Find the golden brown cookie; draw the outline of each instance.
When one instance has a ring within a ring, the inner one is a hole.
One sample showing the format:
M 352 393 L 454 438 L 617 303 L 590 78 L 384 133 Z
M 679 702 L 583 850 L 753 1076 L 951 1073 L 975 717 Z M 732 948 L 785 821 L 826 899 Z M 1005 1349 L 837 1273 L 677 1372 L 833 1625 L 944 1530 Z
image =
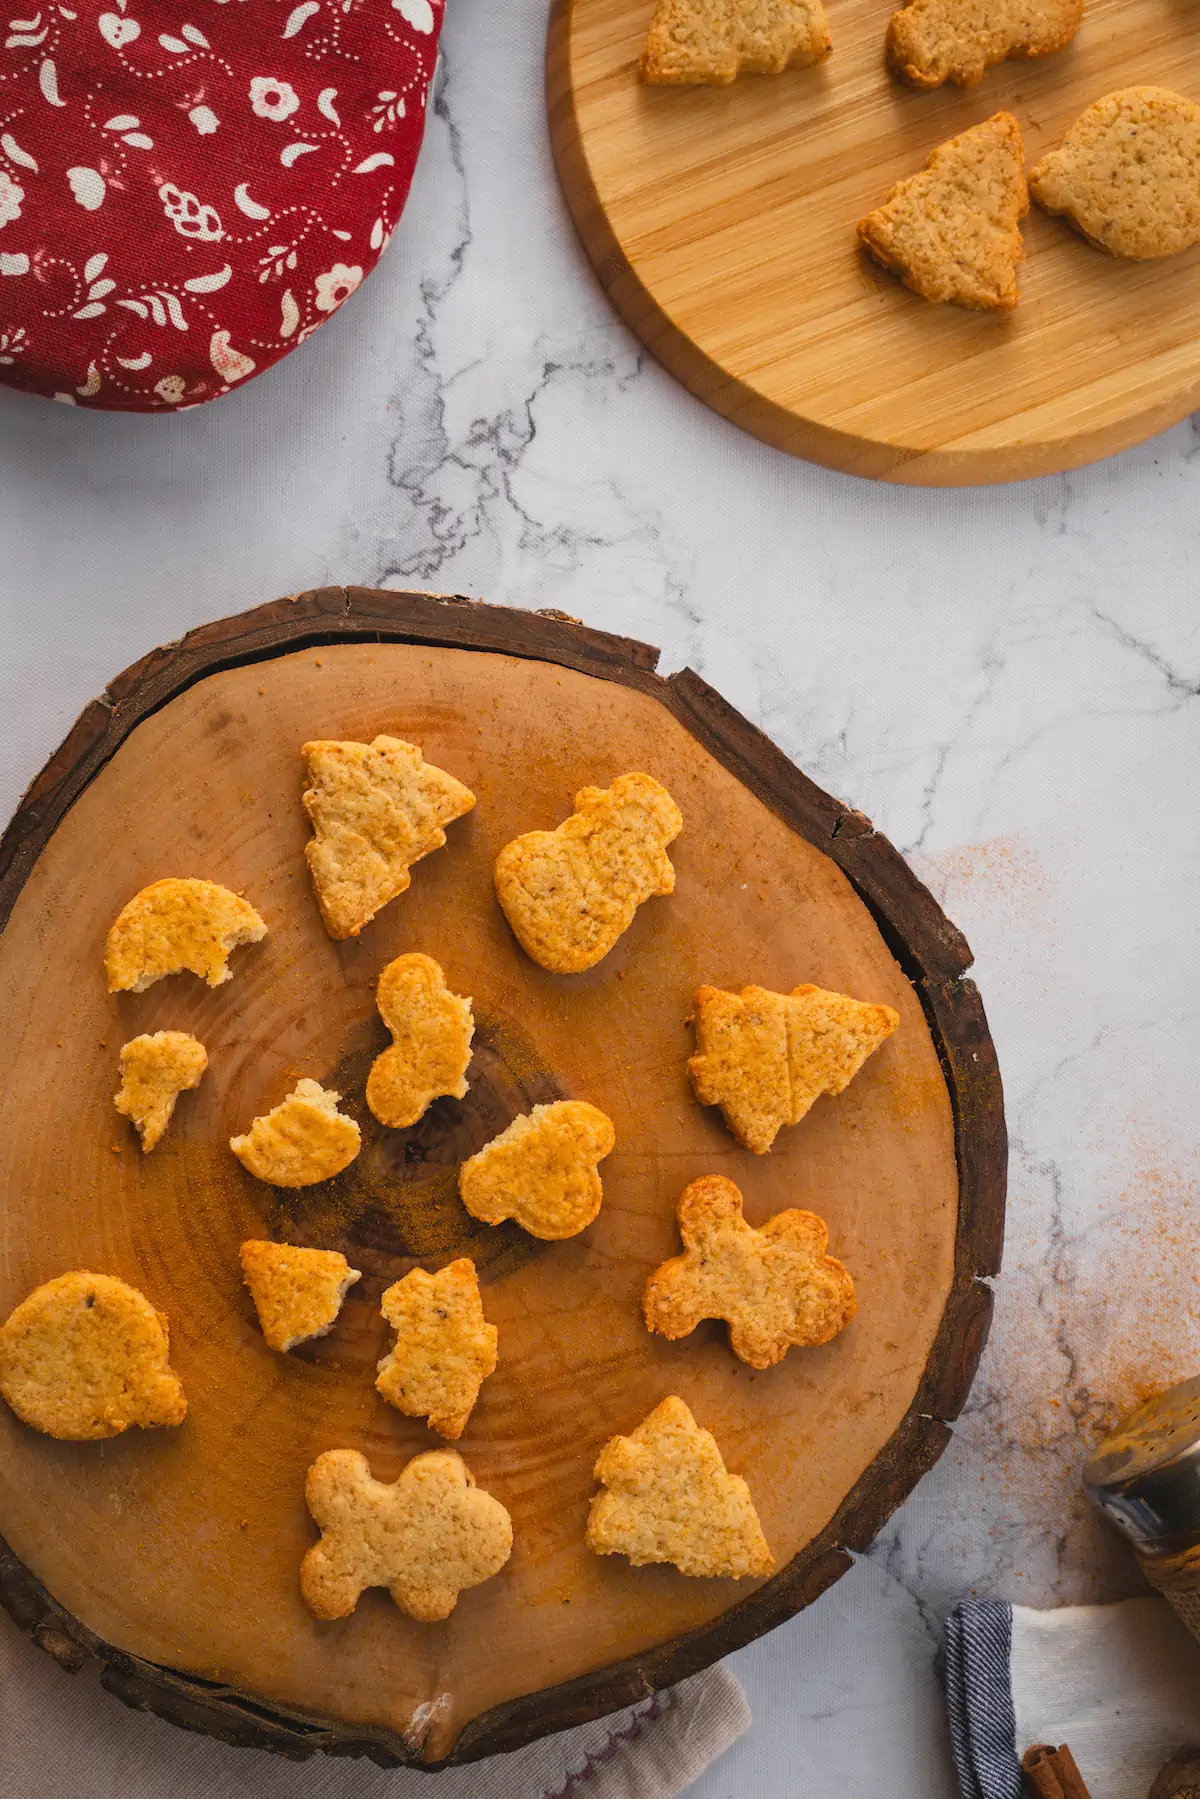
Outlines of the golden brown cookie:
M 695 1020 L 697 1052 L 687 1063 L 693 1089 L 700 1104 L 720 1106 L 729 1127 L 742 1144 L 758 1155 L 769 1151 L 781 1126 L 798 1124 L 821 1094 L 840 1095 L 868 1058 L 899 1025 L 899 1015 L 891 1007 L 865 1003 L 803 983 L 788 996 L 750 985 L 737 994 L 706 986 L 697 990 Z
M 852 1278 L 842 1263 L 827 1255 L 828 1231 L 823 1221 L 811 1212 L 791 1209 L 778 1213 L 757 1230 L 744 1221 L 742 1194 L 732 1180 L 712 1175 L 689 1183 L 676 1208 L 685 1252 L 662 1264 L 649 1279 L 642 1298 L 646 1328 L 673 1341 L 689 1335 L 703 1319 L 727 1321 L 731 1349 L 745 1364 L 766 1370 L 783 1359 L 790 1347 L 814 1347 L 831 1341 L 855 1315 L 856 1303 Z
M 381 1311 L 397 1336 L 391 1353 L 378 1363 L 377 1390 L 384 1399 L 408 1416 L 426 1417 L 431 1428 L 447 1440 L 461 1437 L 484 1380 L 496 1369 L 498 1333 L 485 1319 L 474 1262 L 462 1257 L 433 1275 L 418 1267 L 388 1288 L 382 1296 Z
M 394 1484 L 374 1480 L 366 1458 L 355 1450 L 334 1450 L 321 1455 L 307 1472 L 306 1505 L 323 1536 L 304 1556 L 300 1579 L 303 1598 L 316 1618 L 337 1619 L 352 1613 L 363 1590 L 385 1585 L 396 1605 L 417 1621 L 437 1621 L 450 1616 L 460 1592 L 491 1577 L 504 1566 L 512 1549 L 512 1527 L 508 1512 L 495 1498 L 476 1487 L 473 1477 L 456 1451 L 440 1450 L 424 1453 L 409 1461 Z
M 829 55 L 830 33 L 821 0 L 658 0 L 639 64 L 640 80 L 653 84 L 730 84 L 740 73 L 777 74 L 789 67 L 815 64 Z
M 143 991 L 162 977 L 189 970 L 214 987 L 232 978 L 227 956 L 238 945 L 260 941 L 268 933 L 265 922 L 250 903 L 226 888 L 210 881 L 186 878 L 168 878 L 154 882 L 135 895 L 122 910 L 108 933 L 105 961 L 109 992 Z
M 161 1031 L 136 1037 L 123 1046 L 119 1055 L 123 1086 L 113 1099 L 116 1109 L 136 1125 L 144 1154 L 154 1149 L 162 1137 L 173 1114 L 179 1092 L 196 1089 L 207 1067 L 207 1051 L 192 1034 L 176 1031 Z
M 341 1253 L 262 1240 L 247 1240 L 241 1245 L 240 1256 L 245 1282 L 253 1301 L 265 1341 L 272 1349 L 286 1353 L 297 1345 L 326 1335 L 333 1329 L 348 1288 L 361 1278 L 361 1271 L 353 1270 Z
M 683 828 L 682 814 L 665 788 L 645 773 L 622 774 L 605 790 L 587 786 L 575 795 L 575 812 L 552 831 L 532 831 L 509 842 L 497 858 L 494 877 L 497 896 L 515 936 L 533 960 L 552 972 L 571 973 L 590 969 L 608 953 L 632 921 L 638 906 L 651 896 L 672 894 L 676 877 L 666 849 Z
M 1029 177 L 1030 190 L 1039 205 L 1052 214 L 1064 214 L 1088 240 L 1118 258 L 1144 260 L 1175 255 L 1200 242 L 1200 105 L 1168 89 L 1144 86 L 1124 88 L 1097 100 L 1079 116 L 1060 145 L 1040 160 Z
M 362 1145 L 359 1127 L 354 1119 L 336 1110 L 340 1094 L 323 1089 L 318 1082 L 307 1078 L 299 1080 L 292 1093 L 266 1114 L 254 1118 L 248 1132 L 230 1139 L 230 1148 L 253 1176 L 276 1187 L 299 1188 L 336 1176 L 356 1158 Z
M 440 965 L 428 955 L 409 953 L 396 958 L 384 969 L 377 987 L 377 1007 L 393 1038 L 393 1044 L 373 1062 L 365 1089 L 368 1107 L 379 1122 L 393 1128 L 409 1128 L 418 1121 L 434 1099 L 441 1096 L 464 1097 L 468 1089 L 466 1073 L 470 1060 L 474 1025 L 470 1001 L 449 991 Z
M 310 784 L 302 801 L 315 832 L 305 851 L 325 926 L 332 939 L 355 936 L 386 904 L 409 888 L 411 864 L 446 844 L 445 826 L 474 808 L 475 796 L 452 776 L 425 761 L 420 748 L 397 738 L 379 735 L 369 745 L 352 741 L 311 741 L 301 747 Z
M 1020 223 L 1029 206 L 1020 129 L 1011 114 L 1002 112 L 934 149 L 921 172 L 897 183 L 881 206 L 859 222 L 859 241 L 881 265 L 898 274 L 907 286 L 930 302 L 949 302 L 973 309 L 1009 310 L 1019 303 L 1016 269 L 1024 254 Z
M 460 1195 L 468 1212 L 485 1223 L 498 1224 L 510 1218 L 535 1237 L 547 1241 L 575 1236 L 594 1220 L 602 1204 L 602 1184 L 596 1165 L 614 1149 L 616 1132 L 606 1115 L 585 1101 L 560 1101 L 534 1107 L 530 1114 L 519 1116 L 499 1135 L 462 1165 L 459 1174 Z
M 775 1565 L 744 1479 L 728 1473 L 714 1437 L 698 1425 L 686 1404 L 674 1395 L 663 1400 L 629 1436 L 613 1436 L 601 1452 L 593 1472 L 603 1488 L 592 1500 L 586 1540 L 593 1553 L 626 1555 L 635 1566 L 669 1561 L 687 1575 L 735 1578 L 767 1575 Z
M 78 1441 L 110 1438 L 135 1425 L 143 1428 L 180 1425 L 188 1408 L 182 1385 L 169 1364 L 168 1322 L 137 1289 L 114 1277 L 75 1270 L 43 1284 L 18 1305 L 0 1329 L 0 1394 L 27 1425 L 55 1438 Z
M 962 88 L 977 84 L 986 68 L 1009 58 L 1030 59 L 1053 53 L 1069 44 L 1077 32 L 1084 11 L 1084 0 L 912 0 L 890 19 L 886 41 L 887 58 L 894 73 L 913 86 L 929 90 L 949 81 Z

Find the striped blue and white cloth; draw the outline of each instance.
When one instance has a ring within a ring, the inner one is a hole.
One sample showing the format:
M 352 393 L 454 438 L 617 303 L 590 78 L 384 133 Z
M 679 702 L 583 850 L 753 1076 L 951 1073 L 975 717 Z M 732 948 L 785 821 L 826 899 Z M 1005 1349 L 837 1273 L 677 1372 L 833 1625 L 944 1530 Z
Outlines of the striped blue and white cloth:
M 994 1600 L 970 1600 L 959 1605 L 946 1621 L 941 1667 L 946 1694 L 952 1750 L 962 1799 L 1021 1799 L 1022 1779 L 1017 1747 L 1011 1664 L 1013 1632 L 1013 1608 Z

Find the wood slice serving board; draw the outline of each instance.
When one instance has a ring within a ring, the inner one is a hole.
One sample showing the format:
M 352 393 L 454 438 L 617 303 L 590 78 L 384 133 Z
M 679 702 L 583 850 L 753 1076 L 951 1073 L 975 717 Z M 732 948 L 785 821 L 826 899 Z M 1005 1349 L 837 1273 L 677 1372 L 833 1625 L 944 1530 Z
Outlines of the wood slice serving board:
M 616 308 L 659 360 L 703 401 L 769 443 L 846 472 L 925 486 L 986 483 L 1062 471 L 1128 447 L 1200 408 L 1200 248 L 1155 264 L 1117 263 L 1035 207 L 1026 223 L 1022 299 L 1014 314 L 990 315 L 924 303 L 857 250 L 855 223 L 940 142 L 1005 107 L 1018 116 L 1030 164 L 1059 140 L 1083 107 L 1116 87 L 1140 82 L 1169 86 L 1200 101 L 1200 37 L 1194 0 L 1090 0 L 1076 41 L 1060 55 L 993 67 L 975 89 L 914 93 L 889 76 L 882 51 L 892 0 L 827 0 L 834 51 L 824 66 L 741 80 L 726 88 L 656 88 L 639 85 L 634 72 L 654 0 L 555 0 L 549 39 L 548 90 L 551 139 L 563 187 L 586 251 Z
M 946 1445 L 986 1333 L 1003 1229 L 1004 1133 L 998 1073 L 964 942 L 884 838 L 815 787 L 698 678 L 655 675 L 656 650 L 560 619 L 438 598 L 336 588 L 305 594 L 196 632 L 126 671 L 86 713 L 24 801 L 0 854 L 0 1317 L 34 1285 L 74 1266 L 123 1275 L 165 1309 L 190 1409 L 183 1427 L 78 1446 L 35 1435 L 0 1405 L 0 1599 L 68 1667 L 94 1657 L 121 1698 L 236 1742 L 437 1763 L 468 1760 L 618 1707 L 723 1655 L 802 1608 L 842 1573 Z M 463 1252 L 476 1257 L 501 1356 L 459 1445 L 478 1480 L 512 1511 L 516 1549 L 503 1575 L 464 1596 L 446 1624 L 414 1624 L 377 1590 L 343 1623 L 314 1622 L 298 1596 L 297 1567 L 314 1534 L 302 1501 L 305 1468 L 324 1448 L 360 1447 L 385 1480 L 436 1439 L 378 1399 L 372 1377 L 388 1336 L 377 1306 L 385 1283 Z M 837 1341 L 757 1376 L 734 1359 L 714 1325 L 675 1345 L 647 1335 L 638 1308 L 646 1274 L 676 1247 L 674 1203 L 687 1180 L 712 1170 L 737 1179 L 754 1223 L 789 1204 L 819 1208 L 859 1286 L 859 1317 Z M 581 978 L 548 975 L 520 953 L 491 895 L 491 862 L 511 835 L 564 817 L 578 788 L 636 767 L 665 781 L 685 813 L 675 896 L 646 904 L 609 958 Z M 824 1100 L 763 1159 L 746 1154 L 686 1088 L 690 1000 L 696 984 L 811 980 L 897 1007 L 903 1024 L 839 1101 Z M 364 738 L 399 733 L 472 786 L 479 805 L 359 940 L 335 945 L 322 930 L 303 856 L 300 743 L 312 735 Z M 587 1554 L 583 1538 L 596 1452 L 672 1391 L 684 1397 L 750 1483 L 780 1571 L 763 1583 L 708 1582 Z M 612 1115 L 617 1132 L 600 1219 L 581 1237 L 555 1245 L 473 1223 L 455 1196 L 456 1165 L 533 1101 L 584 1096 Z M 477 1036 L 466 1101 L 440 1101 L 410 1133 L 380 1131 L 362 1103 L 365 1071 L 384 1041 L 372 989 L 387 960 L 414 947 L 433 953 L 476 1008 Z M 247 892 L 270 923 L 265 944 L 236 952 L 234 979 L 213 992 L 186 976 L 117 999 L 106 994 L 101 957 L 106 927 L 132 892 L 165 873 L 203 875 Z M 302 1074 L 336 1086 L 365 1129 L 362 1155 L 338 1180 L 288 1196 L 251 1180 L 225 1145 Z M 343 1249 L 363 1271 L 332 1337 L 285 1358 L 266 1349 L 239 1276 L 239 1242 L 261 1235 Z M 210 1072 L 148 1158 L 112 1107 L 119 1044 L 140 1031 L 191 1029 L 210 1049 Z

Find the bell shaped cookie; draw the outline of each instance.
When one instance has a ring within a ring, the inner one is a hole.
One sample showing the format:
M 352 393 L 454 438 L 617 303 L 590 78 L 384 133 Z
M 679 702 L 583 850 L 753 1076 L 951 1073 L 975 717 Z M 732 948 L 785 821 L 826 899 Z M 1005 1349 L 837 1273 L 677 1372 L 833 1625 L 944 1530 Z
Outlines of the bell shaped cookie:
M 55 1438 L 76 1441 L 108 1439 L 135 1425 L 143 1428 L 180 1425 L 188 1409 L 183 1387 L 169 1364 L 168 1320 L 139 1291 L 116 1277 L 76 1270 L 53 1279 L 30 1294 L 0 1327 L 0 1394 L 25 1424 Z
M 727 1471 L 714 1436 L 699 1426 L 686 1404 L 674 1395 L 663 1400 L 629 1436 L 613 1436 L 604 1447 L 593 1470 L 603 1489 L 593 1497 L 587 1528 L 587 1545 L 596 1554 L 622 1554 L 636 1566 L 671 1562 L 685 1575 L 736 1578 L 768 1575 L 775 1565 L 744 1479 Z
M 314 832 L 305 852 L 325 926 L 336 941 L 357 935 L 378 911 L 410 886 L 412 864 L 446 844 L 445 826 L 474 808 L 475 796 L 450 774 L 426 762 L 420 747 L 382 734 L 368 744 L 351 741 L 311 741 L 302 748 L 310 785 L 301 797 Z
M 659 0 L 639 62 L 639 78 L 649 84 L 699 84 L 728 85 L 741 73 L 778 74 L 788 67 L 818 63 L 829 54 L 831 36 L 821 0 Z
M 460 1194 L 468 1213 L 493 1226 L 510 1218 L 536 1238 L 555 1241 L 576 1235 L 596 1218 L 602 1202 L 602 1183 L 596 1166 L 615 1147 L 615 1130 L 605 1114 L 585 1101 L 561 1101 L 535 1106 L 529 1114 L 519 1116 L 499 1135 L 461 1166 L 459 1177 Z
M 948 81 L 962 88 L 977 84 L 985 69 L 1008 58 L 1031 59 L 1054 53 L 1072 42 L 1082 18 L 1085 0 L 912 0 L 890 19 L 886 41 L 887 59 L 894 73 L 913 87 L 930 90 Z
M 1010 310 L 1019 303 L 1016 269 L 1024 254 L 1020 223 L 1029 206 L 1020 129 L 1013 115 L 1002 112 L 934 149 L 921 172 L 898 182 L 882 205 L 859 222 L 858 233 L 861 244 L 878 263 L 897 274 L 909 288 L 933 303 L 947 302 L 978 310 Z
M 804 983 L 787 995 L 750 985 L 737 994 L 705 986 L 695 996 L 696 1053 L 687 1064 L 695 1096 L 701 1104 L 719 1106 L 731 1131 L 744 1146 L 759 1155 L 769 1151 L 781 1126 L 798 1124 L 821 1094 L 840 1095 L 868 1058 L 899 1025 L 899 1015 L 890 1006 L 869 1004 Z
M 1200 242 L 1200 105 L 1170 90 L 1156 87 L 1129 87 L 1109 94 L 1083 111 L 1060 144 L 1037 163 L 1028 180 L 1035 201 L 1048 212 L 1065 215 L 1090 242 L 1121 259 L 1149 260 L 1177 254 Z
M 790 1347 L 814 1347 L 831 1341 L 854 1316 L 856 1305 L 852 1278 L 842 1263 L 827 1255 L 828 1231 L 823 1221 L 811 1212 L 791 1209 L 778 1213 L 758 1229 L 744 1221 L 742 1194 L 733 1182 L 719 1175 L 694 1180 L 685 1190 L 676 1209 L 685 1252 L 662 1264 L 648 1280 L 642 1301 L 647 1329 L 674 1341 L 690 1334 L 703 1319 L 727 1321 L 731 1349 L 743 1362 L 761 1371 L 781 1361 Z
M 393 1128 L 408 1128 L 418 1122 L 434 1099 L 442 1096 L 465 1097 L 474 1026 L 470 1000 L 450 992 L 439 964 L 427 955 L 412 953 L 395 958 L 383 971 L 377 987 L 377 1004 L 381 1017 L 392 1034 L 393 1044 L 372 1063 L 365 1092 L 370 1111 L 380 1123 Z
M 164 878 L 143 889 L 126 904 L 108 932 L 105 961 L 109 992 L 143 991 L 163 977 L 187 970 L 214 987 L 231 979 L 228 957 L 234 947 L 263 940 L 267 932 L 266 924 L 251 904 L 227 888 L 210 881 L 187 878 Z
M 160 1141 L 173 1114 L 179 1092 L 196 1089 L 207 1067 L 207 1051 L 192 1034 L 177 1031 L 161 1031 L 136 1037 L 123 1046 L 120 1053 L 122 1084 L 113 1101 L 117 1111 L 132 1121 L 139 1133 L 143 1153 L 150 1153 Z
M 358 1155 L 362 1141 L 357 1121 L 337 1110 L 340 1094 L 323 1089 L 318 1082 L 307 1078 L 298 1081 L 294 1091 L 268 1113 L 254 1118 L 249 1131 L 230 1140 L 230 1149 L 254 1177 L 277 1187 L 299 1188 L 328 1179 L 343 1171 Z
M 381 1312 L 396 1334 L 393 1349 L 378 1365 L 377 1390 L 385 1400 L 407 1416 L 426 1417 L 431 1428 L 447 1440 L 461 1437 L 484 1380 L 496 1369 L 498 1332 L 485 1320 L 475 1266 L 469 1258 L 460 1258 L 433 1275 L 417 1267 L 387 1289 L 381 1299 Z
M 497 896 L 515 936 L 532 960 L 555 973 L 575 973 L 590 969 L 610 952 L 645 899 L 674 892 L 675 872 L 666 851 L 683 826 L 683 817 L 667 790 L 646 773 L 620 775 L 606 790 L 588 786 L 575 795 L 575 812 L 554 830 L 529 832 L 508 843 L 497 858 L 494 877 Z
M 274 1350 L 285 1353 L 301 1343 L 325 1336 L 333 1329 L 348 1288 L 361 1278 L 361 1271 L 353 1270 L 342 1253 L 263 1240 L 248 1240 L 241 1245 L 240 1257 L 244 1278 L 254 1304 L 265 1341 Z
M 479 1584 L 502 1569 L 512 1550 L 512 1527 L 508 1512 L 496 1499 L 481 1490 L 457 1452 L 445 1450 L 426 1452 L 409 1461 L 394 1484 L 375 1481 L 365 1457 L 355 1450 L 334 1450 L 321 1455 L 307 1472 L 307 1507 L 323 1535 L 304 1557 L 300 1576 L 302 1596 L 315 1617 L 332 1621 L 352 1613 L 362 1592 L 371 1586 L 387 1587 L 396 1605 L 416 1620 L 433 1622 L 449 1617 L 462 1590 Z

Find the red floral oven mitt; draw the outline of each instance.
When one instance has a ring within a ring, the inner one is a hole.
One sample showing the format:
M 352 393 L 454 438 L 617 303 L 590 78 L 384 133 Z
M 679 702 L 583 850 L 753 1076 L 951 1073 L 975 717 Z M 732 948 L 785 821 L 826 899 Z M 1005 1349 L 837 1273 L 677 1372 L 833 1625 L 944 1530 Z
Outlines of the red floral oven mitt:
M 213 399 L 272 365 L 328 319 L 375 265 L 403 209 L 419 148 L 441 21 L 442 0 L 13 0 L 0 0 L 0 382 L 73 403 L 132 411 L 175 409 Z

